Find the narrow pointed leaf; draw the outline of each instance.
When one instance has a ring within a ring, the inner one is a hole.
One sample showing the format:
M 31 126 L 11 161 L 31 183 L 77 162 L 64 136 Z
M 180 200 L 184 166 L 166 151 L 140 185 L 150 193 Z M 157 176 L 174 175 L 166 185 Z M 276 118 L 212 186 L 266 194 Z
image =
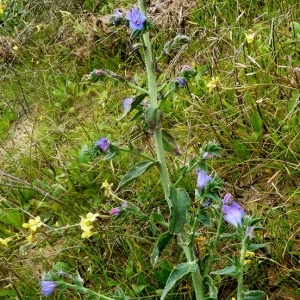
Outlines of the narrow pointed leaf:
M 158 239 L 155 245 L 150 257 L 153 267 L 155 266 L 158 260 L 158 255 L 159 257 L 160 251 L 161 253 L 170 242 L 174 237 L 174 235 L 168 232 L 164 232 L 166 233 L 161 234 Z
M 170 209 L 169 226 L 169 232 L 172 233 L 180 233 L 186 221 L 190 201 L 189 197 L 187 193 L 184 189 L 171 186 L 170 191 L 170 199 L 171 205 Z
M 236 266 L 232 265 L 232 266 L 224 268 L 223 269 L 212 272 L 212 274 L 221 275 L 226 275 L 237 276 L 238 274 L 238 270 Z
M 170 134 L 167 131 L 163 130 L 162 131 L 162 135 L 164 150 L 170 152 L 171 152 L 175 155 L 179 155 L 178 156 L 182 154 L 181 150 L 175 138 Z
M 145 161 L 134 166 L 126 173 L 120 182 L 116 192 L 119 191 L 127 186 L 134 180 L 138 177 L 140 176 L 152 167 L 157 164 L 157 162 L 149 161 Z
M 264 243 L 262 244 L 250 244 L 248 248 L 248 251 L 253 251 L 260 248 L 263 248 L 269 245 L 271 243 Z
M 265 293 L 259 290 L 254 290 L 250 291 L 244 292 L 244 298 L 242 299 L 247 300 L 260 300 L 264 298 L 265 297 Z
M 171 289 L 175 286 L 177 282 L 183 279 L 188 274 L 196 271 L 197 266 L 196 262 L 186 262 L 188 263 L 183 263 L 178 265 L 172 270 L 171 274 L 170 274 L 165 287 L 161 296 L 160 300 L 164 300 L 167 295 Z

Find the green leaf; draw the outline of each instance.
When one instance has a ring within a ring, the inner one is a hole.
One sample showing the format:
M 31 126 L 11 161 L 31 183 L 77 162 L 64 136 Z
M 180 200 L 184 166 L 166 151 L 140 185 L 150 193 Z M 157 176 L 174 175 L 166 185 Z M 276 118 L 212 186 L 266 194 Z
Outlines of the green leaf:
M 300 38 L 300 25 L 299 23 L 294 21 L 295 22 L 292 22 L 290 23 L 290 27 L 293 33 L 293 36 L 296 37 Z
M 159 253 L 163 251 L 165 248 L 170 242 L 174 237 L 174 235 L 168 232 L 164 232 L 166 233 L 161 234 L 158 239 L 155 245 L 150 257 L 153 267 L 155 266 L 158 260 Z
M 203 209 L 199 211 L 198 218 L 199 222 L 201 222 L 204 226 L 209 227 L 210 227 L 212 223 L 210 218 L 207 212 L 205 212 L 207 211 Z
M 79 152 L 79 156 L 78 157 L 79 163 L 82 163 L 87 164 L 90 160 L 90 155 L 88 153 L 89 148 L 88 147 L 85 143 L 81 148 Z
M 58 271 L 62 271 L 67 273 L 72 271 L 72 269 L 68 264 L 64 262 L 59 261 L 54 265 L 53 270 Z
M 17 228 L 21 228 L 22 226 L 21 218 L 20 213 L 18 209 L 13 209 L 6 213 L 6 214 L 1 216 L 3 222 L 7 224 L 9 224 Z
M 164 150 L 170 152 L 171 152 L 175 155 L 179 155 L 178 156 L 182 154 L 181 150 L 178 144 L 177 143 L 176 139 L 170 134 L 167 131 L 163 130 L 162 131 L 162 135 Z
M 248 247 L 248 251 L 253 251 L 260 248 L 263 248 L 269 245 L 271 243 L 264 243 L 262 244 L 250 244 Z
M 218 298 L 218 289 L 215 285 L 213 280 L 210 276 L 206 275 L 203 278 L 203 282 L 207 287 L 208 285 L 208 291 L 209 289 L 208 295 L 209 293 L 209 298 L 204 298 L 207 300 L 209 299 L 212 300 L 212 299 L 217 300 Z
M 134 166 L 126 173 L 120 182 L 116 192 L 119 191 L 129 185 L 131 182 L 144 173 L 152 167 L 157 164 L 157 162 L 149 161 L 145 161 Z
M 220 275 L 224 275 L 237 276 L 238 274 L 238 270 L 236 266 L 234 265 L 232 265 L 232 266 L 224 268 L 220 270 L 212 272 L 212 274 Z
M 257 112 L 253 112 L 251 115 L 251 122 L 254 129 L 257 133 L 261 133 L 262 131 L 262 121 L 258 113 Z
M 195 272 L 197 267 L 197 263 L 195 261 L 193 262 L 189 262 L 180 264 L 175 267 L 170 274 L 165 287 L 161 296 L 160 300 L 166 299 L 165 298 L 171 289 L 175 286 L 177 282 L 181 280 L 187 275 L 190 273 Z
M 244 298 L 242 299 L 247 300 L 260 300 L 264 298 L 265 297 L 265 293 L 259 290 L 254 290 L 250 291 L 244 292 Z
M 170 199 L 171 205 L 170 209 L 169 226 L 169 232 L 172 233 L 180 233 L 186 221 L 188 209 L 189 207 L 190 201 L 189 197 L 187 193 L 184 189 L 171 186 L 170 189 Z

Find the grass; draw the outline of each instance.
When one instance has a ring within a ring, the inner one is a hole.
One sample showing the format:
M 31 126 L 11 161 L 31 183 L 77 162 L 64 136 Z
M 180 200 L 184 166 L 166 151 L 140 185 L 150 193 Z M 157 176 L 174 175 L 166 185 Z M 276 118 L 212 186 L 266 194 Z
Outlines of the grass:
M 139 50 L 133 52 L 126 28 L 107 28 L 105 21 L 117 6 L 130 8 L 136 2 L 97 1 L 4 1 L 7 14 L 2 16 L 0 44 L 1 75 L 0 108 L 0 238 L 12 237 L 7 247 L 0 244 L 1 268 L 0 295 L 8 299 L 40 299 L 39 282 L 41 274 L 51 269 L 59 262 L 74 271 L 78 270 L 85 281 L 86 286 L 110 294 L 120 287 L 130 298 L 154 299 L 157 291 L 162 289 L 174 264 L 183 260 L 182 254 L 175 244 L 162 257 L 156 269 L 150 268 L 150 255 L 155 239 L 164 229 L 152 214 L 159 209 L 164 213 L 165 207 L 158 176 L 153 170 L 117 195 L 140 208 L 141 216 L 112 219 L 107 211 L 119 203 L 115 199 L 105 197 L 101 184 L 106 180 L 116 187 L 122 177 L 133 163 L 139 163 L 141 159 L 124 154 L 111 162 L 99 159 L 89 164 L 80 155 L 80 151 L 103 135 L 122 145 L 132 144 L 150 155 L 154 153 L 153 142 L 136 121 L 131 121 L 128 117 L 120 122 L 115 120 L 122 115 L 122 99 L 132 95 L 131 90 L 116 82 L 87 83 L 84 76 L 94 69 L 106 68 L 144 85 L 143 64 Z M 187 49 L 160 61 L 159 81 L 172 80 L 180 67 L 186 64 L 194 66 L 199 72 L 194 82 L 164 103 L 164 117 L 162 126 L 175 135 L 183 153 L 179 158 L 168 154 L 172 182 L 178 177 L 177 169 L 198 152 L 202 142 L 215 138 L 223 147 L 223 157 L 212 162 L 211 166 L 225 181 L 225 190 L 233 194 L 248 212 L 261 217 L 264 230 L 258 240 L 271 243 L 267 248 L 256 252 L 254 261 L 245 273 L 247 287 L 264 290 L 270 299 L 300 299 L 298 230 L 299 218 L 299 89 L 300 83 L 299 60 L 299 33 L 290 29 L 290 23 L 298 21 L 299 9 L 294 1 L 254 1 L 198 2 L 190 1 L 189 6 L 175 2 L 169 5 L 154 3 L 151 18 L 158 24 L 152 33 L 154 55 L 159 56 L 165 42 L 178 33 L 191 36 L 191 41 Z M 91 211 L 100 213 L 96 226 L 97 235 L 88 240 L 81 239 L 79 227 L 80 217 Z M 40 229 L 31 245 L 26 239 L 28 233 L 21 225 L 39 214 L 47 226 Z M 230 299 L 234 296 L 236 281 L 226 277 L 220 281 L 219 299 Z M 191 299 L 190 283 L 187 278 L 167 299 Z M 236 246 L 224 243 L 220 246 L 218 258 L 227 257 L 236 251 Z M 195 175 L 183 180 L 184 187 L 192 194 L 195 187 Z M 77 293 L 65 291 L 59 299 L 81 299 Z M 256 34 L 253 43 L 247 43 L 245 35 L 251 28 Z M 207 85 L 214 77 L 218 77 L 217 87 L 209 91 Z M 209 241 L 213 232 L 204 237 Z

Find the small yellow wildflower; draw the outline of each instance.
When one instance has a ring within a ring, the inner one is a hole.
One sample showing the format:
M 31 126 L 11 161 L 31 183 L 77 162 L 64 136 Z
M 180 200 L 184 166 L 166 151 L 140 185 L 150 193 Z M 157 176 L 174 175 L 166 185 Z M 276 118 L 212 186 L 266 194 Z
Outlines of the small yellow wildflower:
M 109 184 L 106 179 L 102 184 L 101 188 L 104 188 L 105 191 L 104 192 L 106 197 L 109 197 L 112 192 L 112 189 L 113 183 Z
M 35 232 L 39 226 L 40 228 L 42 224 L 40 217 L 40 216 L 35 217 L 37 218 L 31 219 L 30 219 L 28 223 L 23 223 L 22 226 L 23 228 L 27 228 L 31 230 L 33 232 Z
M 5 7 L 4 6 L 0 4 L 0 15 L 4 13 Z
M 34 237 L 32 232 L 28 237 L 27 235 L 27 239 L 29 243 L 32 243 Z
M 251 263 L 251 259 L 245 259 L 244 262 L 244 266 L 250 263 Z
M 214 87 L 215 88 L 219 86 L 220 86 L 221 82 L 220 84 L 220 80 L 219 77 L 212 77 L 212 79 L 208 84 L 207 82 L 206 86 L 209 90 L 210 93 Z
M 245 258 L 247 258 L 251 259 L 255 257 L 255 253 L 251 251 L 246 251 L 245 256 Z
M 40 24 L 36 25 L 37 32 L 41 31 L 42 26 L 43 25 Z
M 0 244 L 5 245 L 7 248 L 8 246 L 8 242 L 12 241 L 11 240 L 11 238 L 6 238 L 4 239 L 0 238 Z
M 90 231 L 92 230 L 94 226 L 92 224 L 96 219 L 99 215 L 98 213 L 94 214 L 92 213 L 88 213 L 86 216 L 86 218 L 82 217 L 81 218 L 80 227 L 83 232 L 81 236 L 83 238 L 88 238 L 96 232 L 94 232 Z
M 236 298 L 232 297 L 231 300 L 236 300 Z
M 256 32 L 250 29 L 249 28 L 248 32 L 245 32 L 247 43 L 249 44 L 253 42 L 256 35 Z

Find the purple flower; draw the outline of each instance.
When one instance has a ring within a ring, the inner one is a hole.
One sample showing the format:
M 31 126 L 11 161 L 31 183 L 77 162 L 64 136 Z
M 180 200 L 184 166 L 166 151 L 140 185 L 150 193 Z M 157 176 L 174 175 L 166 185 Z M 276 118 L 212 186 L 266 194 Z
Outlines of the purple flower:
M 134 30 L 142 30 L 144 27 L 144 23 L 146 19 L 146 17 L 138 8 L 134 8 L 128 12 L 126 16 L 127 20 L 129 20 L 129 24 L 131 29 Z
M 106 138 L 102 137 L 103 138 L 100 138 L 96 144 L 100 149 L 101 150 L 104 152 L 107 152 L 109 149 L 110 145 L 110 141 Z
M 185 65 L 181 67 L 180 72 L 189 70 L 192 68 L 188 65 Z
M 198 169 L 196 170 L 198 174 L 197 183 L 197 185 L 200 190 L 203 190 L 205 186 L 206 186 L 208 182 L 212 180 L 212 177 L 208 176 L 204 171 Z
M 122 210 L 122 208 L 118 207 L 116 207 L 112 209 L 109 211 L 110 214 L 114 216 L 118 216 Z
M 125 111 L 129 110 L 131 105 L 133 101 L 133 99 L 131 98 L 127 98 L 123 100 L 123 107 Z
M 179 77 L 175 79 L 175 82 L 181 87 L 185 87 L 187 84 L 187 82 L 185 78 L 183 77 Z
M 245 213 L 239 204 L 235 202 L 233 202 L 230 206 L 228 205 L 223 205 L 222 207 L 222 211 L 225 215 L 224 216 L 224 220 L 237 228 L 238 226 L 242 224 L 242 219 L 245 214 Z
M 232 201 L 232 195 L 228 193 L 226 194 L 225 195 L 223 199 L 223 205 L 229 205 Z
M 48 297 L 54 290 L 57 286 L 57 283 L 54 281 L 50 281 L 42 280 L 41 283 L 41 290 L 44 295 Z

